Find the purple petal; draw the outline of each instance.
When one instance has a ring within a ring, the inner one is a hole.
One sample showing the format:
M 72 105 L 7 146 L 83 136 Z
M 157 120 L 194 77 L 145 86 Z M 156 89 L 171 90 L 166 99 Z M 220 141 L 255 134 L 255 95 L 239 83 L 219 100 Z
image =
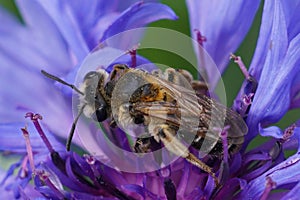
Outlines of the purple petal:
M 134 193 L 138 194 L 145 199 L 145 193 L 147 193 L 147 192 L 144 187 L 138 185 L 132 184 L 128 184 L 130 185 L 123 185 L 122 187 L 127 190 L 130 191 L 134 192 Z
M 215 198 L 216 199 L 232 199 L 234 195 L 239 189 L 244 189 L 242 188 L 246 185 L 246 181 L 242 179 L 238 178 L 233 178 L 226 182 L 224 186 L 222 188 L 218 193 Z
M 83 191 L 92 194 L 96 194 L 97 192 L 98 191 L 93 188 L 88 186 L 89 185 L 83 184 L 81 183 L 79 179 L 75 173 L 78 173 L 73 169 L 75 168 L 73 164 L 71 163 L 71 159 L 69 156 L 66 160 L 66 171 L 69 179 L 73 182 L 73 184 L 78 186 L 80 188 L 79 191 Z M 77 174 L 80 175 L 85 175 L 83 174 Z
M 131 29 L 142 27 L 152 22 L 162 19 L 172 19 L 174 20 L 178 18 L 173 11 L 167 6 L 162 4 L 156 3 L 146 3 L 140 2 L 135 4 L 123 12 L 123 13 L 105 32 L 101 40 L 102 42 L 113 36 L 117 34 L 125 31 Z M 116 40 L 113 41 L 108 45 L 125 50 L 131 49 L 135 45 L 139 43 L 141 32 L 139 31 L 135 34 L 129 33 L 131 34 L 125 34 L 120 37 Z
M 202 1 L 186 0 L 189 13 L 192 34 L 196 28 L 204 36 L 208 39 L 204 44 L 204 48 L 214 60 L 220 72 L 222 73 L 228 64 L 230 53 L 235 51 L 238 47 L 246 35 L 251 25 L 260 3 L 258 0 L 252 1 Z M 206 68 L 210 84 L 214 88 L 219 80 L 216 77 L 214 71 L 210 70 L 209 66 L 205 66 Z M 196 52 L 198 52 L 198 46 L 194 46 Z
M 272 166 L 272 161 L 268 161 L 265 163 L 260 167 L 254 170 L 252 169 L 253 170 L 249 173 L 241 177 L 243 178 L 243 179 L 247 181 L 251 180 L 255 178 L 263 173 Z

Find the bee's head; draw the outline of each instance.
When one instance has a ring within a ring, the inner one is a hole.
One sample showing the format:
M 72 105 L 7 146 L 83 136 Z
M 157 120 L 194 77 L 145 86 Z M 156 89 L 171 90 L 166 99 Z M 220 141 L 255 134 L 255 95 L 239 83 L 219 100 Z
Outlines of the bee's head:
M 91 117 L 96 121 L 101 122 L 108 118 L 108 114 L 109 106 L 105 99 L 107 98 L 102 96 L 105 95 L 104 89 L 105 85 L 108 75 L 104 70 L 92 71 L 85 75 L 83 83 L 79 89 L 74 85 L 66 82 L 58 77 L 47 72 L 41 69 L 41 73 L 48 78 L 56 81 L 71 88 L 79 94 L 81 102 L 80 102 L 78 115 L 74 120 L 69 135 L 66 145 L 66 148 L 69 152 L 71 143 L 77 122 L 81 114 L 84 113 L 87 117 Z
M 99 71 L 93 71 L 89 72 L 85 75 L 83 85 L 81 89 L 84 93 L 83 100 L 86 105 L 86 106 L 83 112 L 86 116 L 91 118 L 98 122 L 102 122 L 108 118 L 109 108 L 106 95 L 104 90 L 107 77 L 108 76 L 106 71 L 102 70 L 97 70 Z

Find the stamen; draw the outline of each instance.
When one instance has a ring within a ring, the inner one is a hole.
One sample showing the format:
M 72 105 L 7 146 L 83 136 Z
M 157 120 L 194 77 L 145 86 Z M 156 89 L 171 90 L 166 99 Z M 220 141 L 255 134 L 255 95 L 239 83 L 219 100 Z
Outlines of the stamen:
M 228 139 L 227 141 L 228 137 L 227 139 L 228 135 L 228 131 L 230 127 L 228 124 L 227 126 L 225 126 L 223 130 L 222 130 L 220 135 L 222 140 L 224 155 L 224 161 L 226 161 L 227 163 L 228 159 Z
M 271 191 L 271 190 L 276 188 L 276 183 L 270 178 L 272 177 L 267 176 L 266 179 L 266 186 L 264 191 L 260 199 L 262 200 L 266 200 L 268 196 Z
M 42 120 L 42 116 L 39 114 L 34 114 L 31 112 L 27 112 L 25 116 L 26 118 L 30 118 L 32 121 L 40 136 L 47 147 L 48 149 L 51 153 L 55 151 L 54 150 L 51 144 L 46 136 L 39 123 L 38 120 Z
M 27 176 L 28 172 L 28 170 L 27 163 L 29 159 L 28 160 L 28 156 L 29 155 L 25 156 L 21 164 L 21 171 L 20 176 L 21 178 L 25 178 Z
M 207 66 L 207 59 L 205 55 L 204 49 L 203 48 L 204 42 L 208 41 L 207 40 L 206 37 L 202 35 L 200 31 L 198 29 L 194 29 L 194 31 L 196 34 L 196 38 L 199 45 L 198 44 L 199 58 L 198 69 L 200 70 L 198 76 L 199 76 L 199 80 L 204 82 L 209 79 L 208 78 L 207 73 L 205 69 L 205 66 Z
M 231 53 L 230 58 L 230 59 L 234 60 L 235 63 L 238 64 L 238 65 L 240 68 L 242 72 L 247 80 L 250 78 L 250 75 L 247 69 L 240 56 L 237 56 Z
M 137 66 L 137 61 L 136 56 L 137 52 L 136 54 L 138 48 L 140 44 L 136 44 L 138 45 L 133 46 L 133 48 L 129 50 L 128 51 L 129 55 L 130 53 L 131 59 L 131 66 L 129 67 L 136 68 Z
M 26 127 L 25 128 L 21 128 L 21 130 L 25 139 L 26 147 L 27 154 L 30 166 L 33 173 L 35 172 L 35 167 L 33 157 L 33 153 L 32 148 L 29 137 L 29 134 Z
M 246 82 L 244 86 L 243 87 L 243 93 L 240 100 L 237 101 L 238 104 L 236 109 L 240 115 L 246 119 L 248 113 L 257 88 L 257 84 L 258 84 L 255 78 L 251 75 L 249 73 L 247 69 L 240 56 L 237 56 L 233 54 L 231 54 L 229 59 L 233 59 L 235 63 L 237 63 L 239 67 L 246 79 Z
M 254 96 L 254 93 L 250 93 L 249 95 L 245 94 L 242 97 L 242 101 L 240 102 L 240 106 L 239 113 L 242 117 L 246 117 L 250 107 L 252 103 L 252 100 Z
M 227 125 L 222 130 L 221 129 L 219 134 L 222 141 L 223 151 L 223 159 L 221 165 L 219 178 L 221 183 L 224 183 L 227 179 L 229 175 L 229 171 L 228 158 L 229 157 L 228 152 L 228 131 L 230 127 L 231 126 Z

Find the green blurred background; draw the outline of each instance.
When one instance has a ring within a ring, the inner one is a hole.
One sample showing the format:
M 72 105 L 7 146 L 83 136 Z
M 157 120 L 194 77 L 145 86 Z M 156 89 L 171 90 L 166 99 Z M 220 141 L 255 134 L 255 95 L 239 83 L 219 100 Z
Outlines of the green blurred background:
M 161 21 L 150 24 L 150 26 L 160 27 L 164 27 L 170 29 L 176 30 L 189 36 L 190 34 L 189 22 L 187 10 L 184 0 L 174 1 L 166 0 L 162 0 L 161 2 L 171 7 L 179 17 L 179 19 L 175 21 L 161 20 Z M 239 48 L 234 54 L 241 55 L 246 66 L 249 66 L 251 62 L 252 56 L 254 52 L 259 32 L 262 13 L 263 1 L 262 2 L 260 8 L 256 16 L 253 24 L 251 28 L 244 41 Z M 237 66 L 231 61 L 228 67 L 223 76 L 223 81 L 225 85 L 228 106 L 230 107 L 236 95 L 239 90 L 244 78 L 241 72 Z M 178 56 L 171 54 L 167 52 L 161 52 L 157 53 L 157 50 L 147 49 L 149 50 L 141 50 L 137 52 L 146 57 L 152 61 L 157 63 L 161 63 L 170 66 L 177 66 L 179 67 L 186 66 L 186 68 L 192 68 L 188 62 Z M 283 128 L 287 127 L 300 118 L 300 110 L 298 109 L 289 112 L 280 122 L 276 124 Z M 4 0 L 0 0 L 0 4 L 13 13 L 18 16 L 21 21 L 21 18 L 13 1 Z M 190 48 L 193 48 L 191 44 L 190 43 Z M 145 39 L 147 41 L 147 33 Z

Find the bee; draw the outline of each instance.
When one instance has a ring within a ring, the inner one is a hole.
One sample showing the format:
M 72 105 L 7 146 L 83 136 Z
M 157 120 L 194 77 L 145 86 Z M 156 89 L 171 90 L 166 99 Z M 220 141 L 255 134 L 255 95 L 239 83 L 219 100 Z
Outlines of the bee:
M 86 117 L 91 118 L 98 122 L 110 119 L 111 126 L 117 126 L 123 129 L 129 129 L 131 125 L 137 125 L 145 127 L 147 135 L 136 139 L 133 149 L 136 153 L 146 153 L 151 152 L 152 143 L 160 143 L 164 145 L 168 151 L 175 155 L 183 157 L 189 162 L 203 170 L 212 176 L 218 186 L 218 180 L 211 168 L 189 151 L 185 144 L 188 139 L 191 146 L 199 150 L 206 152 L 210 155 L 220 157 L 224 152 L 220 133 L 226 125 L 228 127 L 227 132 L 228 154 L 234 154 L 241 147 L 244 141 L 244 137 L 248 130 L 247 126 L 242 118 L 239 114 L 214 100 L 203 93 L 207 89 L 207 85 L 198 81 L 194 81 L 190 73 L 184 70 L 176 70 L 170 67 L 163 72 L 157 69 L 150 73 L 142 70 L 131 68 L 123 64 L 114 65 L 112 72 L 108 73 L 102 69 L 95 71 L 88 72 L 79 88 L 60 79 L 44 71 L 41 72 L 46 76 L 72 88 L 79 93 L 80 99 L 79 112 L 73 123 L 66 146 L 69 151 L 71 142 L 79 116 L 83 113 Z

